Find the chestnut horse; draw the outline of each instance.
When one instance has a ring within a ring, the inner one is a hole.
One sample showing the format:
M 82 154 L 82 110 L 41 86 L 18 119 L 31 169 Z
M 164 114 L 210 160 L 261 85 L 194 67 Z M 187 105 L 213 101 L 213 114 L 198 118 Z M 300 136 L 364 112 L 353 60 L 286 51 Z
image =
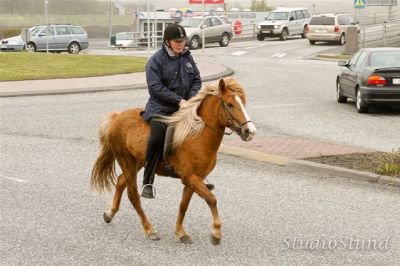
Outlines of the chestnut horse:
M 190 201 L 194 192 L 204 199 L 211 210 L 213 219 L 212 230 L 212 244 L 218 244 L 221 239 L 221 223 L 218 213 L 216 196 L 208 190 L 204 180 L 216 165 L 217 152 L 222 141 L 226 126 L 236 133 L 245 141 L 250 141 L 254 136 L 256 129 L 244 107 L 246 100 L 244 89 L 232 78 L 226 78 L 220 80 L 218 85 L 206 85 L 199 91 L 197 95 L 189 100 L 187 105 L 169 117 L 161 117 L 160 119 L 176 129 L 173 138 L 173 145 L 175 152 L 168 157 L 168 161 L 173 167 L 175 173 L 181 180 L 184 186 L 183 192 L 176 224 L 176 236 L 182 243 L 193 243 L 183 226 L 184 217 Z M 119 113 L 113 112 L 106 117 L 100 127 L 99 134 L 101 150 L 92 171 L 91 186 L 99 192 L 108 191 L 115 185 L 116 189 L 111 208 L 106 211 L 103 216 L 106 223 L 110 222 L 119 209 L 120 201 L 124 189 L 128 186 L 128 197 L 140 218 L 147 238 L 154 240 L 160 239 L 157 232 L 149 221 L 141 205 L 140 197 L 137 186 L 137 173 L 144 166 L 147 142 L 150 128 L 148 123 L 144 121 L 141 115 L 143 109 L 136 108 Z M 167 175 L 163 167 L 163 160 L 158 165 L 156 171 L 157 175 Z M 124 173 L 119 176 L 116 184 L 115 159 Z

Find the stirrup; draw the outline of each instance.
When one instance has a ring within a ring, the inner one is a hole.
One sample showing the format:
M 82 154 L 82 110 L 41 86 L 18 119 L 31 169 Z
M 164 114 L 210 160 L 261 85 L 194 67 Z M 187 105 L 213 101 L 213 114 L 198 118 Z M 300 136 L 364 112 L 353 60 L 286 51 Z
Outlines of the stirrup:
M 151 184 L 147 184 L 142 187 L 141 197 L 152 199 L 155 198 L 156 194 L 156 190 L 154 186 Z

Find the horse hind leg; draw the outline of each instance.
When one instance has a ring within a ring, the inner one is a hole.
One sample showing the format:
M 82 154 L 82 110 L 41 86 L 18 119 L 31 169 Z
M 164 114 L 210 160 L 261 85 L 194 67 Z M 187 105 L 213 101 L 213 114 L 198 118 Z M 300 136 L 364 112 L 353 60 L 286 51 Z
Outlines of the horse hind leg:
M 175 232 L 177 239 L 181 242 L 185 244 L 192 244 L 193 242 L 190 236 L 186 232 L 183 226 L 183 221 L 194 191 L 188 187 L 186 186 L 185 185 L 183 192 L 178 215 L 176 223 L 176 228 Z
M 116 156 L 118 161 L 124 174 L 126 182 L 128 198 L 136 211 L 141 220 L 144 231 L 147 238 L 151 240 L 160 240 L 159 234 L 157 232 L 149 221 L 141 205 L 140 196 L 137 186 L 137 172 L 139 172 L 140 168 L 137 164 L 135 159 L 130 155 L 124 156 Z
M 106 223 L 110 223 L 117 212 L 118 212 L 121 200 L 122 195 L 127 185 L 126 184 L 126 179 L 123 173 L 118 178 L 117 185 L 116 183 L 116 188 L 111 206 L 103 215 L 104 220 Z

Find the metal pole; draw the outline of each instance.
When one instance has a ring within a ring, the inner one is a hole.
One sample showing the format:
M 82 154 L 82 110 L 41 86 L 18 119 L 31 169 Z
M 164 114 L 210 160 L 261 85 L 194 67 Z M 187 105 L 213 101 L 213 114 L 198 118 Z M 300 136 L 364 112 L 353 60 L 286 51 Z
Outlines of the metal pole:
M 45 25 L 46 41 L 46 53 L 50 52 L 49 51 L 48 38 L 48 8 L 47 10 L 48 1 L 46 0 L 44 0 L 44 5 L 45 21 Z
M 147 54 L 148 58 L 150 54 L 150 15 L 149 0 L 147 0 Z
M 113 14 L 112 5 L 113 7 L 112 3 L 112 0 L 110 0 L 109 3 L 109 46 L 111 46 L 112 30 L 112 12 Z
M 202 33 L 202 51 L 204 54 L 205 50 L 205 34 L 204 29 L 205 23 L 204 25 L 205 19 L 204 20 L 205 15 L 203 13 L 203 18 Z M 205 0 L 202 0 L 203 10 L 204 13 L 205 11 Z

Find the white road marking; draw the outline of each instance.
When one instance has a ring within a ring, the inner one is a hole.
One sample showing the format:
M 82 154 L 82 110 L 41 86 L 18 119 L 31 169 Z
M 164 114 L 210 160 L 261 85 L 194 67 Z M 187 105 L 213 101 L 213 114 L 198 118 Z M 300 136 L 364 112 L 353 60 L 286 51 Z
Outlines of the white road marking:
M 235 56 L 240 56 L 247 53 L 247 51 L 237 51 L 231 54 Z
M 286 53 L 277 53 L 271 56 L 272 58 L 277 57 L 281 58 L 287 55 Z
M 263 47 L 266 45 L 257 45 L 259 46 L 254 46 L 243 48 L 247 50 L 252 49 Z
M 3 178 L 18 182 L 27 183 L 28 183 L 28 181 L 16 178 L 6 176 L 2 175 L 0 175 L 1 178 Z
M 304 105 L 304 103 L 294 103 L 292 104 L 281 104 L 275 105 L 259 106 L 254 106 L 250 108 L 255 109 L 269 108 L 282 107 L 293 106 Z

